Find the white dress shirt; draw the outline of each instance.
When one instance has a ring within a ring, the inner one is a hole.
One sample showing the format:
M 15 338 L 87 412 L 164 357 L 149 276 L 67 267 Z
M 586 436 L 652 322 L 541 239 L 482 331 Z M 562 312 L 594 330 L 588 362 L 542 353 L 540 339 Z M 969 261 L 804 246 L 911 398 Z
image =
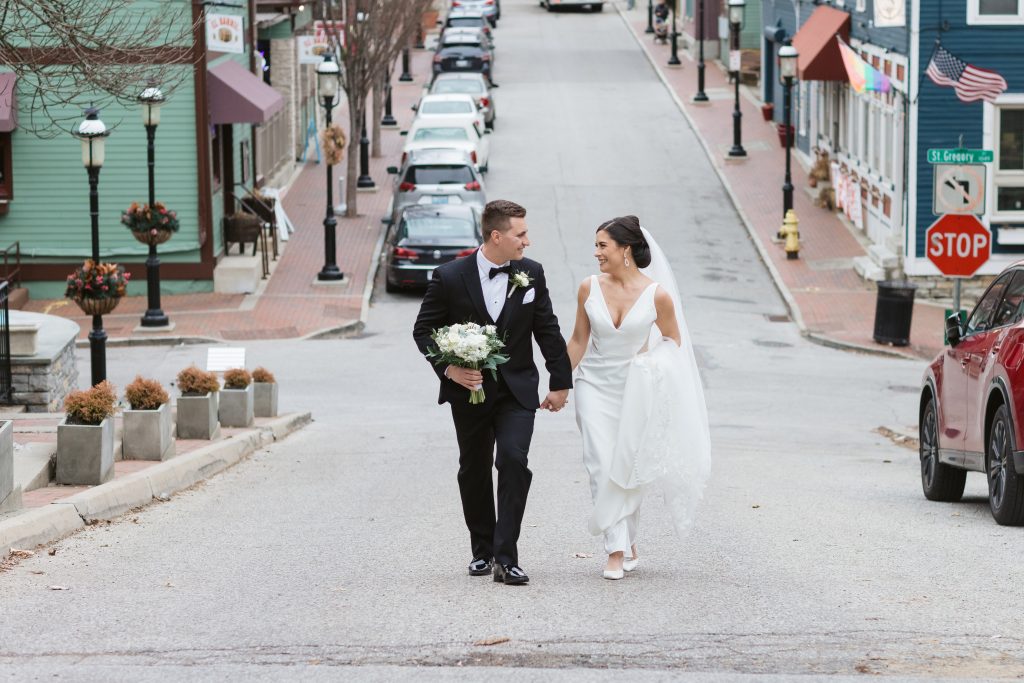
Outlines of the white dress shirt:
M 484 255 L 482 249 L 478 249 L 476 257 L 481 286 L 486 307 L 492 321 L 496 322 L 500 316 L 506 299 L 509 275 L 502 273 L 497 274 L 493 279 L 489 277 L 491 268 L 502 267 L 509 264 L 509 260 L 502 264 L 495 264 L 489 261 Z

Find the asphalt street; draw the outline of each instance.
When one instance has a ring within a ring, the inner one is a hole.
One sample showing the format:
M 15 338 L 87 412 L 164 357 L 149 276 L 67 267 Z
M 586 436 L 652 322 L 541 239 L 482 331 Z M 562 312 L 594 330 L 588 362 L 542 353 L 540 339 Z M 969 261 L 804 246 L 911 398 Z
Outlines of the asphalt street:
M 894 444 L 875 429 L 913 427 L 923 364 L 822 348 L 801 338 L 691 130 L 615 12 L 549 14 L 526 0 L 505 0 L 497 41 L 498 119 L 487 186 L 489 198 L 510 198 L 527 206 L 533 257 L 544 264 L 564 334 L 571 332 L 576 286 L 595 271 L 591 237 L 602 219 L 633 212 L 656 235 L 675 265 L 707 389 L 715 466 L 697 524 L 684 539 L 676 538 L 662 502 L 652 497 L 642 509 L 640 570 L 619 583 L 602 580 L 600 544 L 586 532 L 590 497 L 573 410 L 539 414 L 531 457 L 534 476 L 519 552 L 531 585 L 511 588 L 465 574 L 470 555 L 455 479 L 457 458 L 449 411 L 436 405 L 436 380 L 410 339 L 418 295 L 388 295 L 378 286 L 365 334 L 349 340 L 248 343 L 249 365 L 265 364 L 280 379 L 282 410 L 312 410 L 313 425 L 192 490 L 109 525 L 93 527 L 56 545 L 57 553 L 24 560 L 0 575 L 0 678 L 90 680 L 393 680 L 397 678 L 596 681 L 627 680 L 846 680 L 861 676 L 990 678 L 1024 676 L 1019 529 L 997 527 L 988 511 L 981 475 L 970 476 L 965 503 L 931 504 L 921 495 L 916 452 Z M 121 387 L 139 371 L 167 382 L 189 361 L 203 362 L 204 346 L 110 349 L 110 377 Z

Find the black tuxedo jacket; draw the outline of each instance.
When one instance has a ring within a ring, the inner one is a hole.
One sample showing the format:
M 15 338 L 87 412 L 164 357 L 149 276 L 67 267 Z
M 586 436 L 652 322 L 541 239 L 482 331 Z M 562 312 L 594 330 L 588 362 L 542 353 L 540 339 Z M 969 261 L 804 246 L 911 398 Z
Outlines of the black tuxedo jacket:
M 533 279 L 529 287 L 516 289 L 505 302 L 498 320 L 492 321 L 487 311 L 480 282 L 476 253 L 441 266 L 434 271 L 414 326 L 413 335 L 417 345 L 424 356 L 433 344 L 431 335 L 434 330 L 452 324 L 471 322 L 483 325 L 495 324 L 506 345 L 503 351 L 510 360 L 498 366 L 498 372 L 517 401 L 526 409 L 537 409 L 539 405 L 538 390 L 539 374 L 533 359 L 532 337 L 536 339 L 545 360 L 550 377 L 549 390 L 556 391 L 572 388 L 571 367 L 566 346 L 553 310 L 542 266 L 527 258 L 512 262 L 513 272 L 524 271 Z M 437 365 L 428 358 L 441 383 L 438 403 L 468 404 L 469 391 L 443 375 L 448 364 Z M 490 371 L 484 371 L 484 391 L 490 395 L 496 386 Z M 530 288 L 535 290 L 534 300 L 524 305 L 523 300 Z

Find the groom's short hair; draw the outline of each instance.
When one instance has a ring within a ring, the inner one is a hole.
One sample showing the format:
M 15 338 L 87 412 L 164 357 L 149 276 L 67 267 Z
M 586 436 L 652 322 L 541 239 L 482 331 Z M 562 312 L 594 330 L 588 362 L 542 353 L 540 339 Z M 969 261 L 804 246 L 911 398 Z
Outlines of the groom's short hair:
M 517 203 L 507 200 L 494 200 L 486 204 L 482 216 L 482 222 L 485 241 L 489 239 L 492 231 L 507 232 L 511 226 L 510 218 L 522 218 L 526 216 L 526 209 Z

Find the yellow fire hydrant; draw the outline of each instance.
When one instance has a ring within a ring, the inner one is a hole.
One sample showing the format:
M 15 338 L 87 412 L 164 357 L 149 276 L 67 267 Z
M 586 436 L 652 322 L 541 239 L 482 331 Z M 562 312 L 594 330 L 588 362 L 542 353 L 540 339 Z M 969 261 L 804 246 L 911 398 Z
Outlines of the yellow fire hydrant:
M 780 234 L 785 240 L 785 251 L 788 259 L 795 259 L 799 258 L 799 252 L 800 248 L 798 227 L 799 221 L 794 211 L 790 208 L 786 213 L 782 226 L 780 230 Z

